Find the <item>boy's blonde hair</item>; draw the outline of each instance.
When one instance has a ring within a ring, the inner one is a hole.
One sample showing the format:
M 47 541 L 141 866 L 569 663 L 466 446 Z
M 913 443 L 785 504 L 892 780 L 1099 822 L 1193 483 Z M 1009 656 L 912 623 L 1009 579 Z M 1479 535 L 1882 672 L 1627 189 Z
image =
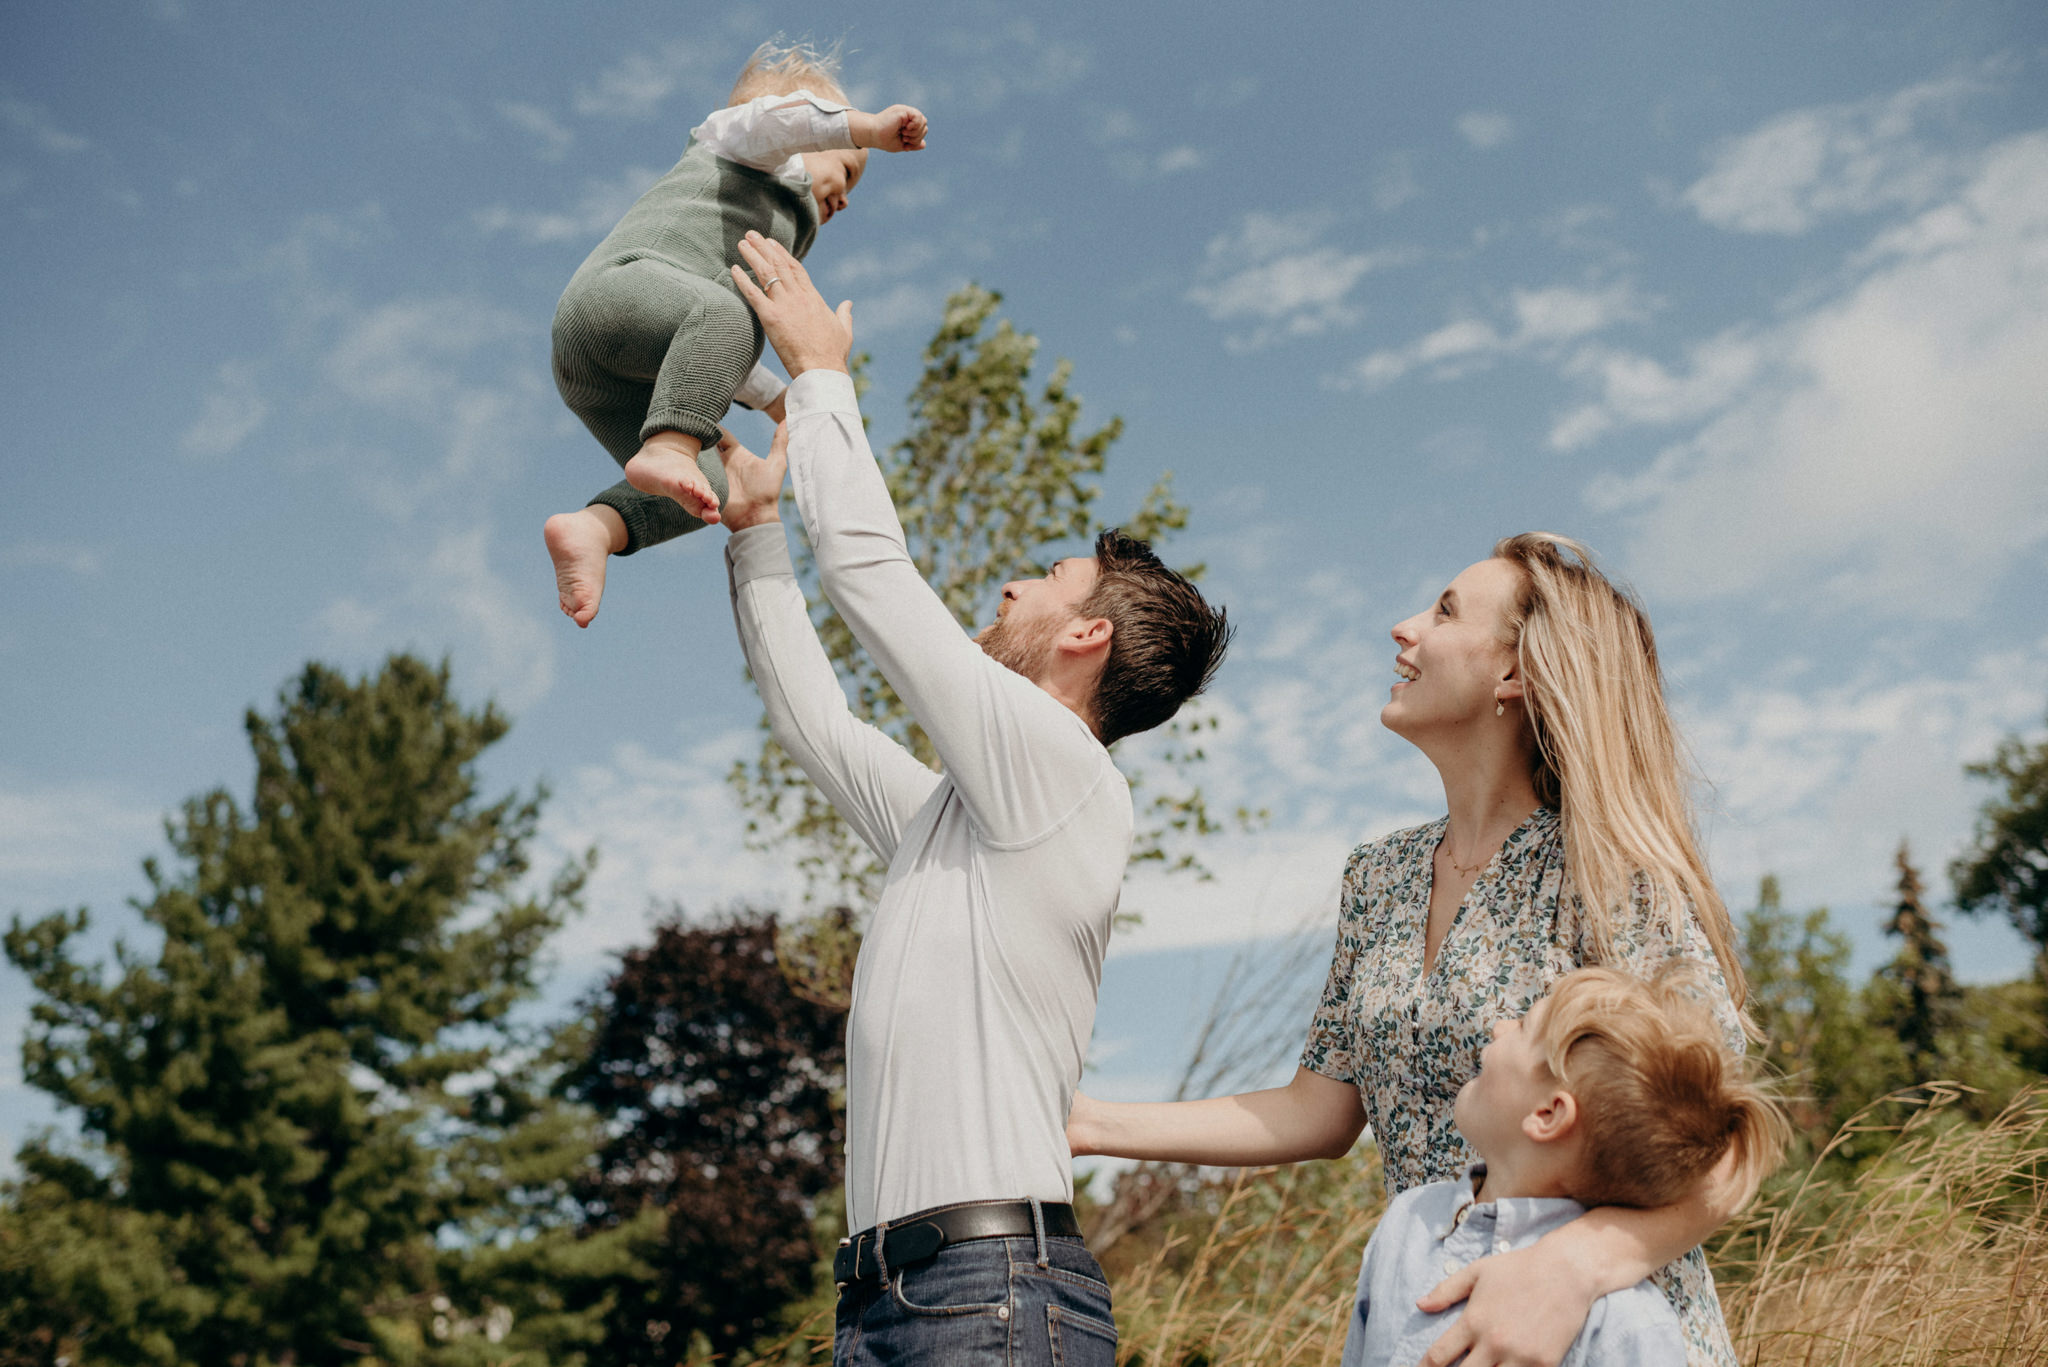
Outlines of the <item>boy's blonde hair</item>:
M 1571 1194 L 1584 1205 L 1664 1207 L 1686 1195 L 1732 1148 L 1744 1204 L 1782 1155 L 1790 1129 L 1775 1100 L 1757 1080 L 1747 1059 L 1731 1053 L 1702 995 L 1702 976 L 1695 966 L 1675 963 L 1651 982 L 1601 967 L 1582 968 L 1562 978 L 1550 993 L 1534 1042 L 1552 1071 L 1577 1100 L 1583 1137 L 1583 1166 Z
M 760 96 L 789 94 L 800 89 L 843 103 L 847 100 L 839 81 L 841 53 L 838 42 L 823 51 L 808 43 L 784 44 L 778 37 L 762 43 L 749 58 L 736 80 L 728 104 L 736 107 Z

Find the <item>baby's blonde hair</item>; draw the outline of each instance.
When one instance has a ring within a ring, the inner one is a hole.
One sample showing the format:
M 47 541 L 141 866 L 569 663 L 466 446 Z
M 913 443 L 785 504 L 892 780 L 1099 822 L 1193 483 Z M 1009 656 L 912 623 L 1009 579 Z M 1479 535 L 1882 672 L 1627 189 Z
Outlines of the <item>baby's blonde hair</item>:
M 1743 1204 L 1780 1160 L 1789 1136 L 1788 1122 L 1745 1058 L 1730 1052 L 1702 993 L 1703 974 L 1693 965 L 1675 962 L 1651 982 L 1608 968 L 1586 967 L 1564 976 L 1551 991 L 1533 1043 L 1578 1104 L 1584 1141 L 1582 1169 L 1570 1194 L 1584 1205 L 1667 1206 L 1689 1193 L 1732 1147 Z
M 841 47 L 837 42 L 823 51 L 808 43 L 783 43 L 780 35 L 760 45 L 749 58 L 736 79 L 728 104 L 735 107 L 765 95 L 785 95 L 801 89 L 844 103 L 847 98 L 839 82 Z

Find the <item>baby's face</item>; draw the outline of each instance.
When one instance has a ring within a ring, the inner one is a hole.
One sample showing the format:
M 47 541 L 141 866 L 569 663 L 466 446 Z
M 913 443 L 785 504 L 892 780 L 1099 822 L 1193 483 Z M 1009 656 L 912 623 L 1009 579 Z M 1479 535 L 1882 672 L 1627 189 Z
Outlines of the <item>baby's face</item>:
M 1494 1024 L 1492 1040 L 1482 1049 L 1480 1073 L 1465 1084 L 1454 1101 L 1454 1120 L 1459 1130 L 1482 1158 L 1520 1139 L 1522 1119 L 1546 1103 L 1556 1089 L 1556 1080 L 1540 1047 L 1540 1013 L 1548 1009 L 1546 998 L 1521 1019 L 1505 1019 Z
M 812 193 L 818 205 L 821 223 L 829 221 L 834 215 L 847 207 L 848 197 L 864 172 L 868 156 L 867 149 L 836 150 L 803 154 L 804 165 L 812 180 Z

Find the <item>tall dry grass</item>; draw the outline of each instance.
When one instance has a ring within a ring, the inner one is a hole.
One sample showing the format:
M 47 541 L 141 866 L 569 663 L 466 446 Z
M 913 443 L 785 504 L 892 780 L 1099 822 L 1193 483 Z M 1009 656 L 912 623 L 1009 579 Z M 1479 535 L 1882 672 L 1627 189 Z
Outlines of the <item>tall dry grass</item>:
M 1709 1251 L 1741 1361 L 1761 1367 L 1913 1367 L 2048 1363 L 2048 1089 L 2024 1092 L 1987 1125 L 1968 1125 L 1953 1105 L 1961 1089 L 1940 1084 L 1873 1106 L 1855 1119 L 1803 1170 L 1781 1176 Z M 1335 1164 L 1240 1175 L 1204 1189 L 1193 1210 L 1104 1252 L 1116 1300 L 1124 1367 L 1308 1366 L 1338 1362 L 1359 1256 L 1380 1212 L 1376 1166 L 1368 1153 Z M 1879 1155 L 1852 1171 L 1840 1156 L 1851 1146 Z
M 1724 1287 L 1724 1309 L 1744 1362 L 1804 1367 L 1888 1364 L 2048 1364 L 2048 1090 L 2025 1091 L 1985 1126 L 1965 1125 L 1953 1108 L 1961 1089 L 1936 1083 L 1921 1092 L 1880 1103 L 1853 1119 L 1798 1181 L 1779 1184 L 1739 1227 L 1718 1241 L 1714 1262 Z M 1891 1138 L 1883 1156 L 1847 1181 L 1828 1178 L 1831 1154 L 1874 1133 Z M 1911 1111 L 1902 1124 L 1890 1115 L 1903 1105 Z

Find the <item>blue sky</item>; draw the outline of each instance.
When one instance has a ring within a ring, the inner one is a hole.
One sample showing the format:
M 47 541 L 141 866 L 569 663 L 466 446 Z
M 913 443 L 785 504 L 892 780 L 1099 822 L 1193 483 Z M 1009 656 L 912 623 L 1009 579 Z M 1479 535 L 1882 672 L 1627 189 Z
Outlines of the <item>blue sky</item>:
M 518 721 L 486 767 L 496 787 L 549 780 L 548 848 L 602 850 L 590 915 L 562 940 L 552 998 L 568 998 L 642 931 L 650 899 L 788 898 L 780 861 L 744 851 L 722 771 L 756 742 L 713 531 L 617 566 L 597 625 L 581 634 L 556 612 L 539 524 L 611 481 L 613 467 L 556 400 L 547 370 L 547 323 L 569 272 L 721 98 L 752 44 L 777 31 L 844 40 L 856 100 L 921 104 L 934 128 L 928 152 L 878 160 L 809 260 L 874 357 L 874 434 L 890 439 L 945 292 L 980 280 L 1073 371 L 1091 421 L 1125 417 L 1103 503 L 1113 517 L 1168 468 L 1195 515 L 1175 554 L 1203 561 L 1244 632 L 1214 697 L 1213 793 L 1273 809 L 1269 830 L 1215 845 L 1213 884 L 1129 888 L 1147 923 L 1118 945 L 1098 1040 L 1106 1090 L 1145 1091 L 1181 1039 L 1169 958 L 1315 923 L 1350 845 L 1441 810 L 1431 770 L 1375 721 L 1392 675 L 1386 631 L 1504 533 L 1543 526 L 1587 539 L 1647 598 L 1708 794 L 1713 863 L 1736 905 L 1775 870 L 1793 906 L 1834 905 L 1869 964 L 1900 838 L 1936 873 L 1961 844 L 1982 794 L 1960 771 L 2012 729 L 2039 735 L 2048 687 L 2048 14 L 2037 3 L 1375 7 L 965 6 L 782 6 L 459 4 L 316 7 L 159 3 L 9 9 L 0 50 L 0 565 L 7 569 L 0 625 L 0 910 L 91 904 L 115 928 L 173 804 L 251 772 L 239 718 L 311 656 L 363 669 L 399 647 L 450 657 L 466 697 L 495 696 Z M 0 1127 L 12 1134 L 46 1114 L 18 1085 L 25 984 L 0 972 Z M 2016 972 L 2020 943 L 2000 925 L 1961 924 L 1954 938 L 1970 976 Z

